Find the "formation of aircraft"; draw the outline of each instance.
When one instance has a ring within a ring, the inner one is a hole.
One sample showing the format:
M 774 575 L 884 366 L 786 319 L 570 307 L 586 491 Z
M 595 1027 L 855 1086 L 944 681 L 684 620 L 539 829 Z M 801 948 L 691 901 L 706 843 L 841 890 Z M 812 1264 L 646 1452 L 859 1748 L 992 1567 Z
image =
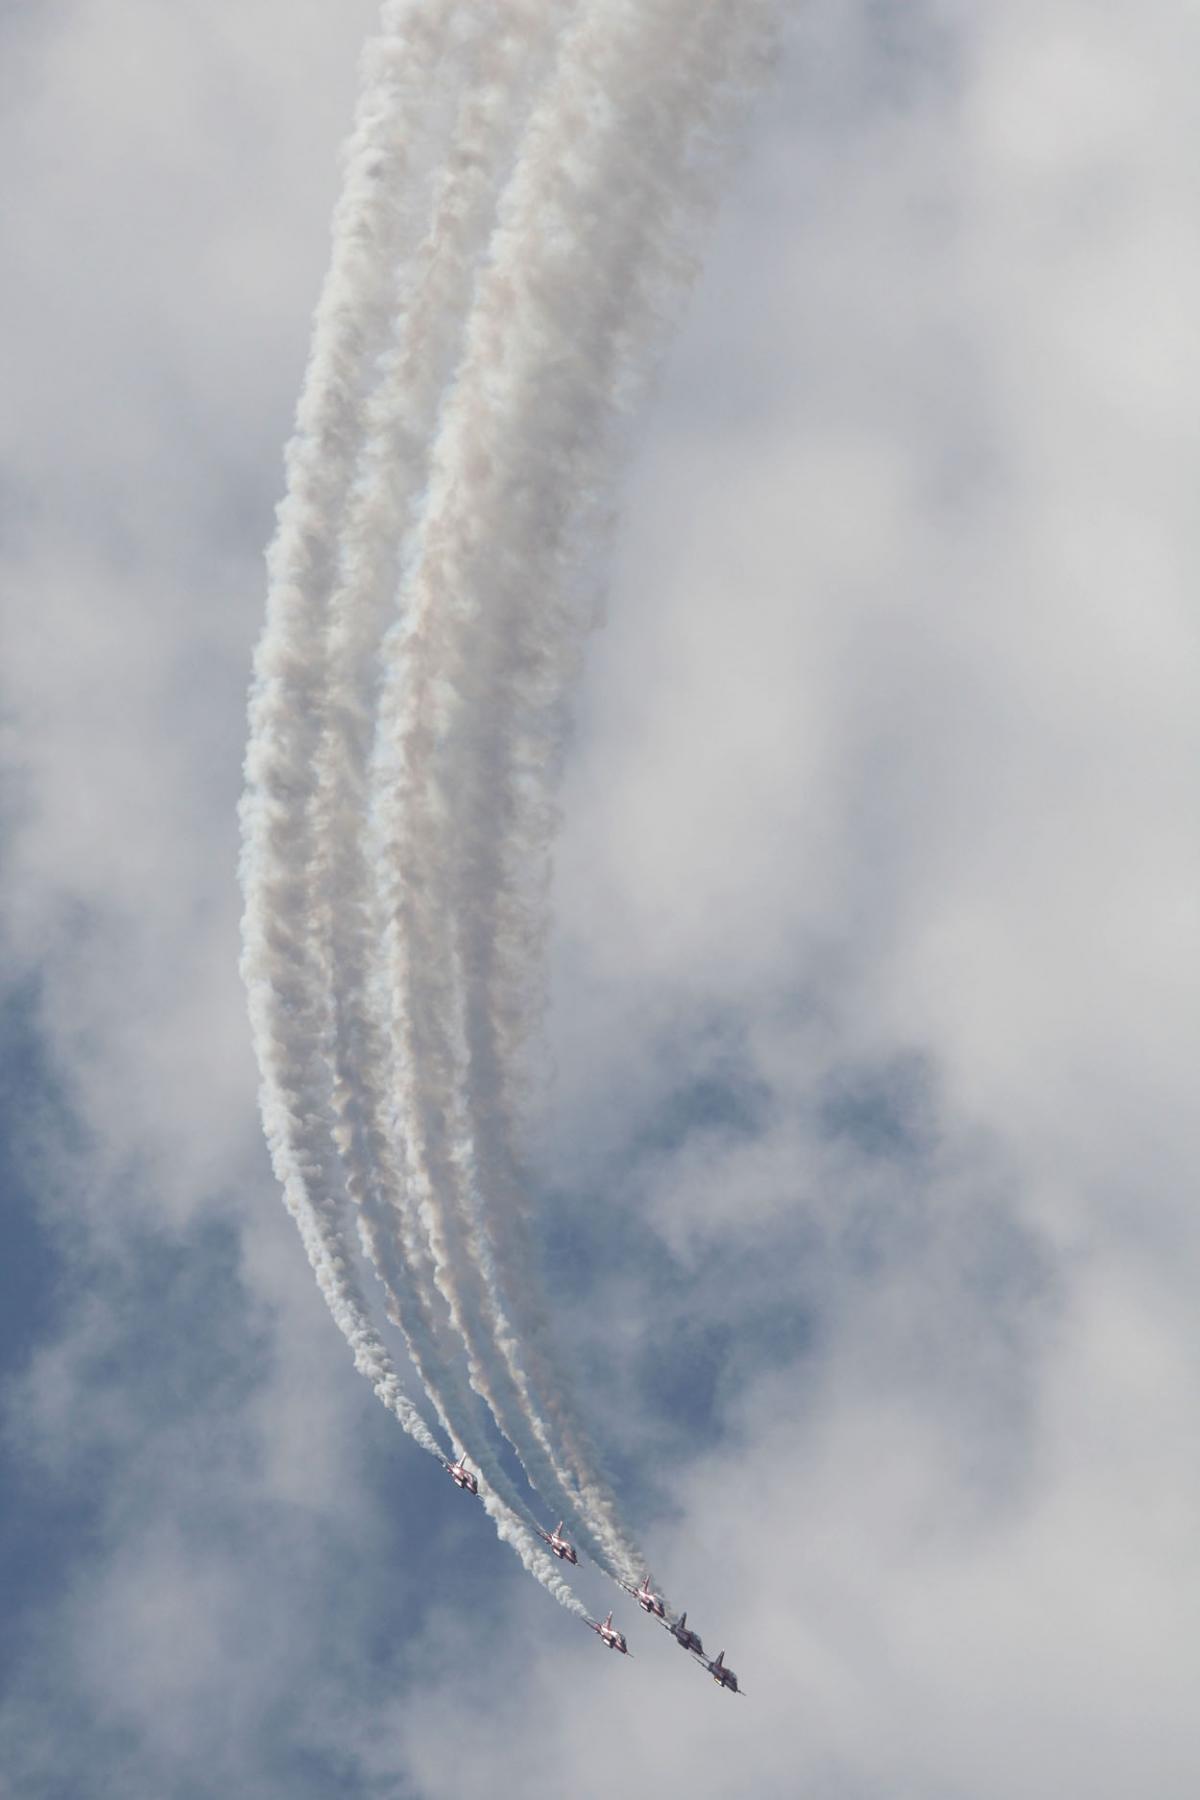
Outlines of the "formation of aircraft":
M 625 1637 L 612 1623 L 612 1613 L 611 1610 L 602 1624 L 589 1619 L 585 1621 L 590 1628 L 598 1634 L 605 1646 L 624 1655 L 630 1655 Z
M 663 1620 L 664 1625 L 677 1643 L 696 1658 L 704 1668 L 723 1689 L 739 1694 L 745 1692 L 740 1687 L 736 1673 L 725 1665 L 723 1649 L 712 1661 L 705 1656 L 701 1639 L 698 1633 L 687 1625 L 687 1615 L 684 1611 L 676 1620 Z
M 554 1555 L 575 1565 L 578 1560 L 576 1550 L 563 1535 L 564 1521 L 560 1520 L 558 1525 L 553 1533 L 547 1533 L 540 1527 L 536 1527 L 538 1534 L 549 1547 Z
M 648 1572 L 639 1588 L 622 1585 L 646 1613 L 657 1618 L 678 1644 L 695 1657 L 720 1687 L 736 1694 L 742 1693 L 736 1673 L 725 1665 L 723 1649 L 714 1660 L 706 1659 L 700 1635 L 687 1625 L 686 1611 L 675 1620 L 667 1620 L 664 1598 L 653 1590 Z M 611 1610 L 602 1623 L 587 1618 L 586 1622 L 606 1647 L 626 1656 L 631 1655 L 624 1635 L 613 1625 Z M 574 1565 L 578 1562 L 577 1552 L 563 1534 L 565 1522 L 560 1520 L 554 1532 L 548 1533 L 538 1526 L 537 1531 L 554 1555 Z M 467 1465 L 464 1451 L 455 1462 L 443 1461 L 443 1467 L 458 1487 L 474 1495 L 479 1493 L 478 1477 Z

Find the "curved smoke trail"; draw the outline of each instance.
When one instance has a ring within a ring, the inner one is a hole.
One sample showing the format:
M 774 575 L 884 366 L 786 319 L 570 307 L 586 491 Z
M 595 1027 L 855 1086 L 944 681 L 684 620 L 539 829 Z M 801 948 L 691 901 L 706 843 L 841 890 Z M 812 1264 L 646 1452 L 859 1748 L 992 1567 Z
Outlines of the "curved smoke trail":
M 268 561 L 268 620 L 256 655 L 243 802 L 241 877 L 245 900 L 241 965 L 261 1077 L 260 1105 L 275 1170 L 329 1307 L 376 1391 L 425 1450 L 437 1455 L 437 1445 L 401 1385 L 347 1260 L 340 1219 L 341 1182 L 319 1104 L 320 1074 L 313 1046 L 317 1025 L 307 974 L 313 960 L 294 870 L 306 829 L 305 771 L 312 755 L 312 722 L 320 680 L 319 623 L 373 358 L 389 327 L 393 263 L 406 229 L 405 208 L 422 151 L 432 160 L 433 121 L 426 98 L 449 49 L 452 6 L 384 8 L 380 35 L 365 48 L 356 126 L 346 150 L 346 178 L 333 223 L 333 256 L 316 315 L 312 349 L 286 461 L 288 487 Z
M 403 1388 L 360 1289 L 346 1232 L 347 1201 L 357 1199 L 338 1164 L 339 1124 L 329 1077 L 330 1054 L 339 1034 L 323 971 L 325 952 L 311 885 L 314 833 L 320 830 L 318 758 L 330 687 L 327 668 L 328 608 L 343 565 L 346 517 L 354 514 L 356 474 L 395 317 L 429 270 L 406 266 L 404 254 L 422 203 L 424 168 L 444 170 L 436 142 L 450 96 L 470 77 L 480 49 L 462 29 L 461 7 L 387 6 L 381 36 L 367 47 L 356 130 L 348 146 L 346 184 L 334 221 L 332 264 L 315 321 L 313 348 L 287 459 L 288 490 L 269 557 L 268 621 L 256 658 L 246 792 L 242 805 L 244 914 L 242 968 L 261 1073 L 261 1105 L 274 1165 L 325 1299 L 378 1395 L 425 1450 L 440 1457 L 438 1445 Z M 524 1505 L 498 1469 L 483 1500 L 499 1531 L 548 1589 L 579 1614 L 584 1610 L 518 1515 Z M 384 1249 L 374 1220 L 362 1236 L 378 1267 L 389 1274 L 389 1310 L 402 1326 L 397 1259 Z M 424 1383 L 450 1435 L 456 1435 L 433 1378 Z M 444 179 L 433 185 L 442 211 Z
M 406 266 L 407 297 L 399 307 L 365 412 L 364 446 L 347 506 L 326 633 L 324 720 L 316 762 L 310 914 L 315 935 L 325 947 L 334 1037 L 330 1050 L 339 1143 L 366 1253 L 384 1284 L 389 1314 L 401 1328 L 419 1374 L 456 1446 L 466 1446 L 488 1484 L 515 1511 L 526 1511 L 477 1420 L 477 1401 L 463 1380 L 458 1347 L 434 1284 L 421 1220 L 411 1198 L 408 1146 L 389 1137 L 385 1055 L 367 1000 L 370 877 L 361 840 L 366 764 L 377 694 L 380 640 L 392 614 L 405 537 L 422 493 L 443 390 L 455 367 L 479 264 L 494 222 L 498 192 L 510 168 L 534 91 L 550 60 L 568 0 L 513 1 L 490 32 L 460 110 L 447 162 L 439 173 L 430 228 Z
M 625 1584 L 644 1571 L 558 1378 L 528 1274 L 528 1214 L 515 1142 L 521 1056 L 539 1007 L 547 874 L 564 709 L 591 612 L 579 572 L 602 535 L 626 410 L 637 400 L 690 271 L 687 247 L 712 186 L 734 101 L 756 70 L 773 7 L 764 0 L 513 0 L 501 9 L 431 1 L 384 7 L 382 34 L 369 48 L 347 172 L 269 567 L 268 621 L 256 660 L 243 818 L 244 959 L 271 1156 L 326 1300 L 378 1394 L 432 1455 L 439 1447 L 401 1385 L 357 1282 L 355 1231 L 444 1431 L 482 1467 L 481 1495 L 500 1532 L 563 1603 L 584 1610 L 517 1516 L 532 1517 L 488 1445 L 480 1396 L 545 1496 L 557 1501 L 597 1560 Z
M 537 1486 L 564 1508 L 598 1558 L 626 1584 L 644 1573 L 644 1560 L 623 1530 L 551 1361 L 539 1348 L 543 1327 L 529 1282 L 520 1170 L 512 1147 L 513 1079 L 540 978 L 545 886 L 564 705 L 589 619 L 576 573 L 601 515 L 620 441 L 614 420 L 638 395 L 689 270 L 685 245 L 708 191 L 728 100 L 760 57 L 766 8 L 661 3 L 593 9 L 574 31 L 568 80 L 558 82 L 532 124 L 475 304 L 463 365 L 447 401 L 418 546 L 391 641 L 380 715 L 375 823 L 385 905 L 389 1011 L 404 1130 L 424 1151 L 419 1171 L 439 1278 L 480 1387 Z

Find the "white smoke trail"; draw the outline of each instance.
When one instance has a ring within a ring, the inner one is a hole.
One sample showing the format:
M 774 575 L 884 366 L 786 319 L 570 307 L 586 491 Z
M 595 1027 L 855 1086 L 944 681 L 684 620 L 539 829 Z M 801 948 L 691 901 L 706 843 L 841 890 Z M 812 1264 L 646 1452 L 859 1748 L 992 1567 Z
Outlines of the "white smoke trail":
M 384 1288 L 388 1314 L 403 1333 L 414 1365 L 457 1456 L 467 1449 L 479 1472 L 479 1497 L 500 1538 L 511 1545 L 528 1571 L 565 1607 L 583 1618 L 587 1611 L 528 1527 L 528 1509 L 488 1447 L 485 1432 L 470 1424 L 477 1402 L 457 1381 L 453 1350 L 437 1344 L 437 1323 L 422 1314 L 424 1296 L 413 1290 L 402 1258 L 397 1258 L 386 1228 L 386 1218 L 370 1205 L 362 1205 L 359 1220 L 367 1254 Z M 437 1345 L 431 1355 L 428 1345 Z
M 486 1396 L 499 1424 L 517 1447 L 536 1485 L 553 1494 L 578 1528 L 584 1523 L 575 1494 L 563 1479 L 537 1408 L 514 1374 L 512 1349 L 506 1345 L 498 1368 L 486 1339 L 499 1323 L 490 1285 L 481 1297 L 478 1292 L 480 1243 L 463 1216 L 462 1191 L 466 1169 L 453 1150 L 456 1069 L 452 1022 L 454 1002 L 451 959 L 420 924 L 419 894 L 440 907 L 445 894 L 429 881 L 430 834 L 417 823 L 416 783 L 433 768 L 433 752 L 423 766 L 419 746 L 409 745 L 408 782 L 401 755 L 392 797 L 391 835 L 403 845 L 404 864 L 390 898 L 392 963 L 399 1009 L 394 1032 L 402 1115 L 439 1284 L 466 1346 L 473 1383 Z M 547 107 L 542 108 L 534 126 L 532 163 L 536 169 L 577 148 L 581 130 L 586 136 L 589 109 L 604 90 L 595 80 L 595 62 L 609 34 L 639 56 L 649 46 L 635 20 L 618 21 L 593 9 L 565 46 L 553 86 L 548 115 L 558 130 L 558 145 L 547 145 Z M 425 648 L 420 637 L 437 630 L 436 598 L 421 596 L 418 576 L 416 625 L 410 642 L 415 671 L 394 663 L 388 690 L 393 693 L 406 674 L 416 693 L 416 716 L 425 691 L 420 667 Z M 504 257 L 496 258 L 484 290 L 509 273 Z M 528 144 L 514 186 L 532 165 Z M 393 655 L 407 647 L 392 633 Z
M 443 189 L 438 221 L 426 244 L 425 267 L 407 271 L 414 304 L 400 319 L 398 380 L 382 374 L 368 404 L 366 476 L 360 470 L 343 534 L 343 582 L 332 603 L 328 684 L 328 724 L 322 739 L 322 774 L 314 830 L 324 845 L 324 915 L 330 922 L 339 1029 L 332 1054 L 340 1063 L 337 1104 L 345 1116 L 339 1140 L 350 1161 L 350 1192 L 373 1216 L 360 1219 L 366 1251 L 379 1268 L 383 1259 L 378 1182 L 385 1146 L 363 1112 L 380 1113 L 370 1102 L 369 1072 L 376 1060 L 370 1053 L 354 1055 L 365 1043 L 366 1023 L 357 1020 L 353 955 L 338 949 L 339 937 L 354 945 L 355 892 L 354 787 L 362 759 L 355 754 L 358 723 L 365 714 L 357 696 L 368 686 L 361 673 L 381 627 L 377 598 L 388 590 L 387 574 L 431 429 L 445 358 L 435 352 L 453 340 L 465 299 L 462 242 L 481 236 L 494 208 L 495 145 L 510 144 L 519 110 L 513 103 L 513 74 L 523 71 L 528 83 L 540 36 L 544 60 L 557 9 L 544 4 L 506 12 L 499 46 L 489 45 L 490 82 L 482 95 L 469 94 Z M 402 1325 L 420 1373 L 444 1420 L 454 1417 L 459 1438 L 466 1439 L 462 1399 L 447 1414 L 447 1357 L 436 1353 L 428 1310 L 400 1302 L 395 1265 L 386 1286 L 390 1313 Z M 401 1222 L 404 1262 L 410 1271 L 421 1264 L 421 1245 Z M 472 1451 L 494 1485 L 502 1478 L 473 1433 Z M 393 1199 L 406 1191 L 402 1172 L 393 1168 L 381 1186 Z M 497 81 L 507 62 L 512 71 L 507 84 Z
M 380 1398 L 428 1453 L 441 1454 L 418 1411 L 408 1399 L 359 1291 L 344 1234 L 342 1178 L 335 1160 L 327 1051 L 333 1036 L 320 969 L 322 950 L 303 880 L 314 824 L 314 751 L 325 686 L 325 616 L 364 419 L 395 310 L 394 265 L 412 231 L 412 175 L 437 119 L 425 117 L 433 74 L 452 49 L 462 53 L 466 39 L 450 30 L 457 8 L 392 6 L 384 9 L 384 35 L 366 50 L 357 126 L 348 150 L 345 188 L 335 217 L 332 265 L 315 322 L 313 349 L 288 458 L 288 491 L 269 559 L 268 623 L 256 660 L 243 821 L 244 946 L 242 964 L 262 1078 L 262 1113 L 275 1168 L 329 1307 Z M 515 1512 L 521 1503 L 500 1469 L 480 1495 L 498 1530 L 547 1589 L 582 1616 L 584 1609 Z M 389 1282 L 389 1311 L 400 1314 L 396 1285 Z M 404 270 L 409 285 L 429 272 Z M 363 1237 L 373 1250 L 375 1233 L 369 1226 Z M 428 1383 L 448 1429 L 441 1398 Z
M 458 1384 L 457 1344 L 446 1345 L 435 1313 L 416 1286 L 425 1256 L 406 1199 L 406 1179 L 380 1126 L 383 1098 L 371 1088 L 370 1072 L 383 1063 L 372 1051 L 371 1024 L 361 992 L 365 966 L 358 920 L 366 893 L 357 831 L 374 658 L 393 599 L 403 529 L 423 483 L 440 394 L 453 367 L 479 256 L 488 241 L 496 200 L 534 83 L 548 59 L 563 7 L 539 1 L 506 9 L 487 39 L 481 69 L 465 95 L 445 168 L 440 172 L 432 229 L 405 269 L 408 303 L 402 304 L 366 410 L 365 443 L 341 536 L 339 577 L 330 606 L 322 732 L 313 815 L 314 863 L 309 929 L 328 943 L 337 1028 L 329 1048 L 349 1190 L 359 1207 L 363 1245 L 384 1282 L 390 1315 L 403 1331 L 414 1361 L 449 1435 L 467 1445 L 488 1486 L 513 1513 L 527 1510 L 489 1449 L 485 1434 L 469 1428 L 477 1402 Z M 391 1253 L 388 1224 L 401 1236 L 401 1257 Z M 553 1591 L 570 1594 L 557 1576 Z M 542 1570 L 554 1566 L 538 1551 Z
M 638 390 L 686 270 L 686 231 L 713 160 L 707 149 L 731 86 L 759 56 L 766 7 L 648 3 L 595 6 L 582 21 L 523 151 L 472 316 L 466 359 L 446 409 L 418 554 L 389 650 L 394 660 L 382 699 L 375 822 L 383 859 L 396 1067 L 404 1129 L 415 1144 L 438 1276 L 483 1388 L 536 1483 L 565 1493 L 571 1514 L 620 1580 L 635 1581 L 646 1565 L 624 1533 L 537 1336 L 539 1325 L 525 1276 L 519 1177 L 511 1147 L 515 1068 L 536 981 L 562 704 L 587 622 L 571 573 L 612 472 L 615 411 Z M 477 1365 L 489 1342 L 501 1352 L 482 1375 Z
M 361 94 L 354 132 L 346 150 L 346 179 L 333 224 L 333 255 L 314 323 L 313 343 L 287 459 L 287 492 L 270 552 L 267 623 L 256 656 L 243 803 L 241 877 L 245 901 L 242 966 L 261 1077 L 261 1107 L 272 1160 L 323 1294 L 375 1391 L 422 1447 L 437 1456 L 437 1444 L 408 1398 L 366 1308 L 347 1258 L 338 1220 L 340 1177 L 310 1099 L 316 1083 L 306 971 L 309 960 L 295 876 L 295 855 L 305 835 L 305 768 L 311 756 L 311 708 L 320 679 L 319 622 L 363 396 L 391 311 L 392 265 L 408 225 L 395 196 L 433 134 L 427 98 L 433 73 L 449 49 L 452 6 L 391 5 L 384 9 L 381 33 L 364 51 Z
M 461 1381 L 457 1340 L 446 1341 L 421 1221 L 410 1199 L 406 1145 L 389 1142 L 385 1056 L 366 998 L 369 882 L 361 839 L 366 759 L 377 694 L 379 642 L 391 618 L 405 535 L 424 486 L 440 400 L 458 355 L 477 271 L 493 226 L 499 190 L 507 176 L 537 83 L 549 64 L 558 30 L 575 0 L 511 0 L 477 52 L 478 68 L 463 100 L 446 163 L 438 176 L 431 228 L 406 265 L 407 300 L 399 307 L 365 415 L 363 451 L 341 533 L 338 577 L 330 604 L 313 829 L 311 928 L 326 949 L 334 1030 L 329 1050 L 349 1191 L 360 1208 L 363 1245 L 385 1284 L 391 1315 L 402 1328 L 417 1367 L 444 1420 L 514 1510 L 523 1506 L 477 1430 L 468 1430 L 478 1404 Z M 400 1256 L 389 1253 L 391 1235 L 398 1237 Z
M 355 839 L 380 606 L 395 573 L 488 210 L 512 137 L 507 115 L 522 54 L 551 46 L 559 8 L 513 5 L 487 55 L 492 71 L 460 115 L 458 167 L 446 169 L 429 256 L 401 262 L 404 348 L 381 354 L 398 251 L 420 203 L 398 178 L 416 167 L 422 132 L 396 130 L 408 80 L 410 122 L 422 119 L 412 91 L 447 51 L 464 60 L 467 15 L 495 36 L 497 15 L 449 6 L 387 7 L 383 51 L 374 47 L 335 232 L 334 266 L 321 304 L 272 564 L 268 627 L 257 659 L 244 819 L 245 971 L 273 1158 L 325 1296 L 377 1391 L 433 1454 L 438 1447 L 407 1400 L 359 1293 L 345 1238 L 345 1194 L 432 1400 L 454 1440 L 487 1450 L 446 1329 L 451 1323 L 466 1348 L 469 1375 L 545 1490 L 560 1493 L 600 1558 L 624 1580 L 641 1569 L 534 1333 L 538 1324 L 523 1271 L 520 1178 L 511 1144 L 515 1065 L 530 1018 L 561 709 L 586 617 L 570 573 L 614 459 L 610 415 L 636 388 L 664 299 L 678 285 L 682 187 L 694 186 L 705 108 L 749 6 L 596 0 L 564 43 L 549 98 L 536 110 L 472 312 L 462 373 L 446 414 L 410 595 L 414 617 L 395 634 L 384 708 L 409 707 L 391 733 L 397 791 L 375 811 L 407 865 L 383 882 L 396 995 L 405 1008 L 390 1032 L 400 1105 L 385 1111 L 387 1063 L 370 1023 L 360 954 L 366 922 Z M 500 1472 L 481 1494 L 501 1533 L 564 1603 L 583 1610 L 513 1512 L 520 1503 Z M 335 1137 L 348 1165 L 345 1187 L 328 1152 Z

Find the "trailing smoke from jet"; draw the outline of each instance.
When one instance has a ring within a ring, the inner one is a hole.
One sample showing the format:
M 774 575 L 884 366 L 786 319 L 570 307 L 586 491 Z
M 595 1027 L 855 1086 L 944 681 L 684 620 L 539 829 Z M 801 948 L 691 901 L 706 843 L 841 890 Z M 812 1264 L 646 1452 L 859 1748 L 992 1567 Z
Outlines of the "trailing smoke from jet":
M 343 1181 L 333 1145 L 320 1055 L 321 1018 L 301 881 L 307 823 L 305 785 L 322 676 L 320 645 L 325 599 L 370 371 L 393 314 L 392 267 L 407 226 L 399 196 L 410 192 L 423 149 L 433 161 L 431 112 L 426 98 L 435 70 L 449 70 L 451 6 L 387 5 L 380 34 L 365 50 L 356 128 L 346 150 L 346 178 L 333 223 L 333 255 L 314 323 L 313 345 L 286 459 L 287 491 L 268 561 L 267 623 L 256 655 L 243 802 L 241 877 L 245 901 L 241 966 L 261 1080 L 260 1102 L 273 1164 L 325 1300 L 378 1395 L 423 1448 L 437 1456 L 437 1443 L 402 1387 L 361 1292 L 344 1236 Z
M 607 1572 L 628 1588 L 646 1568 L 598 1468 L 551 1352 L 530 1274 L 528 1190 L 519 1155 L 523 1067 L 541 1012 L 549 857 L 569 695 L 595 609 L 584 577 L 605 537 L 629 413 L 639 402 L 692 273 L 691 246 L 718 184 L 732 127 L 763 69 L 775 7 L 765 0 L 510 0 L 504 8 L 430 0 L 387 7 L 363 62 L 363 87 L 287 472 L 288 486 L 270 556 L 267 624 L 256 658 L 242 818 L 245 976 L 273 1163 L 326 1300 L 375 1390 L 424 1449 L 442 1454 L 416 1406 L 404 1393 L 358 1276 L 369 1264 L 441 1429 L 480 1469 L 480 1494 L 501 1535 L 563 1604 L 584 1611 L 527 1529 L 532 1516 L 493 1451 L 481 1401 L 544 1497 Z
M 551 1363 L 537 1350 L 542 1324 L 528 1283 L 520 1173 L 512 1148 L 516 1071 L 540 974 L 545 882 L 564 706 L 591 614 L 575 573 L 592 545 L 619 447 L 618 414 L 637 398 L 688 269 L 682 246 L 712 184 L 711 144 L 731 90 L 761 53 L 763 16 L 723 7 L 689 11 L 674 3 L 584 12 L 564 49 L 557 82 L 536 114 L 508 191 L 470 322 L 464 361 L 445 403 L 425 511 L 386 656 L 388 675 L 381 698 L 373 823 L 385 905 L 383 994 L 389 1009 L 401 1110 L 424 1141 L 424 1189 L 440 1282 L 474 1363 L 483 1344 L 498 1347 L 505 1367 L 485 1369 L 484 1392 L 537 1487 L 566 1507 L 576 1528 L 618 1580 L 633 1581 L 645 1563 L 620 1526 Z M 596 96 L 621 95 L 619 108 L 592 105 Z
M 456 1391 L 455 1428 L 494 1487 L 504 1480 L 483 1435 L 465 1427 L 478 1404 L 464 1394 L 458 1340 L 440 1294 L 429 1246 L 438 1242 L 416 1199 L 420 1176 L 410 1135 L 389 1122 L 393 1086 L 381 1029 L 367 1000 L 368 973 L 376 929 L 370 915 L 372 879 L 361 838 L 367 763 L 378 693 L 381 639 L 392 618 L 407 532 L 425 483 L 441 399 L 459 356 L 479 266 L 492 234 L 499 188 L 512 166 L 537 83 L 552 59 L 558 25 L 570 6 L 539 0 L 506 9 L 487 36 L 475 85 L 465 92 L 446 164 L 435 185 L 432 221 L 406 272 L 407 303 L 399 308 L 365 415 L 363 447 L 345 518 L 327 628 L 325 718 L 318 755 L 312 871 L 314 926 L 326 944 L 336 1030 L 331 1055 L 351 1197 L 372 1216 L 365 1231 L 368 1253 L 378 1270 L 389 1219 L 415 1299 L 398 1313 L 427 1387 Z M 477 1364 L 466 1371 L 485 1392 Z
M 329 977 L 327 936 L 321 930 L 320 895 L 321 755 L 338 695 L 330 678 L 329 648 L 337 646 L 337 614 L 330 609 L 348 561 L 346 526 L 361 486 L 360 466 L 379 378 L 399 314 L 445 305 L 423 269 L 403 265 L 421 190 L 431 195 L 433 256 L 444 255 L 450 231 L 435 229 L 440 218 L 455 219 L 447 172 L 473 101 L 466 78 L 480 91 L 479 44 L 449 29 L 457 8 L 387 8 L 381 38 L 367 47 L 358 123 L 348 149 L 346 187 L 335 218 L 333 260 L 315 323 L 313 348 L 287 460 L 288 490 L 269 558 L 268 624 L 257 654 L 242 822 L 245 905 L 242 965 L 262 1079 L 262 1110 L 275 1168 L 326 1300 L 377 1394 L 427 1452 L 440 1457 L 437 1442 L 404 1390 L 358 1285 L 348 1214 L 357 1205 L 360 1242 L 386 1284 L 387 1311 L 398 1324 L 445 1430 L 468 1436 L 491 1481 L 482 1498 L 500 1533 L 548 1590 L 582 1616 L 583 1609 L 520 1517 L 529 1513 L 464 1410 L 454 1361 L 437 1368 L 436 1333 L 417 1305 L 403 1303 L 403 1240 L 394 1254 L 386 1212 L 366 1208 L 351 1158 L 353 1091 L 328 1077 L 344 1034 Z M 449 89 L 464 93 L 445 148 L 433 146 Z M 439 178 L 422 183 L 422 155 Z

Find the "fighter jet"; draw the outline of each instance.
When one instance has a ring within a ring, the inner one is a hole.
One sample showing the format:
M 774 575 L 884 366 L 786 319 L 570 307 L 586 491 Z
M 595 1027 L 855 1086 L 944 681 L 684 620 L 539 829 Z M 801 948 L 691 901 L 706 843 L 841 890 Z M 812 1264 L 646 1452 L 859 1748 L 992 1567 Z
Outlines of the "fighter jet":
M 589 1619 L 585 1621 L 592 1630 L 596 1632 L 607 1647 L 624 1655 L 630 1655 L 624 1635 L 612 1625 L 612 1614 L 611 1610 L 602 1624 Z
M 538 1535 L 546 1542 L 554 1555 L 573 1564 L 577 1564 L 577 1554 L 574 1547 L 562 1535 L 564 1521 L 560 1520 L 556 1530 L 550 1535 L 537 1526 Z
M 714 1661 L 705 1661 L 704 1665 L 716 1682 L 724 1688 L 736 1693 L 741 1693 L 735 1673 L 724 1665 L 724 1653 L 722 1649 Z
M 457 1463 L 443 1462 L 443 1466 L 457 1486 L 474 1495 L 478 1495 L 478 1480 L 475 1474 L 466 1467 L 466 1457 L 464 1451 Z
M 647 1573 L 640 1588 L 625 1588 L 627 1592 L 634 1598 L 644 1611 L 665 1620 L 665 1609 L 662 1597 L 652 1591 L 650 1585 L 650 1578 Z
M 670 1633 L 683 1648 L 703 1658 L 703 1647 L 699 1634 L 686 1625 L 687 1616 L 685 1611 L 678 1620 L 666 1625 Z

